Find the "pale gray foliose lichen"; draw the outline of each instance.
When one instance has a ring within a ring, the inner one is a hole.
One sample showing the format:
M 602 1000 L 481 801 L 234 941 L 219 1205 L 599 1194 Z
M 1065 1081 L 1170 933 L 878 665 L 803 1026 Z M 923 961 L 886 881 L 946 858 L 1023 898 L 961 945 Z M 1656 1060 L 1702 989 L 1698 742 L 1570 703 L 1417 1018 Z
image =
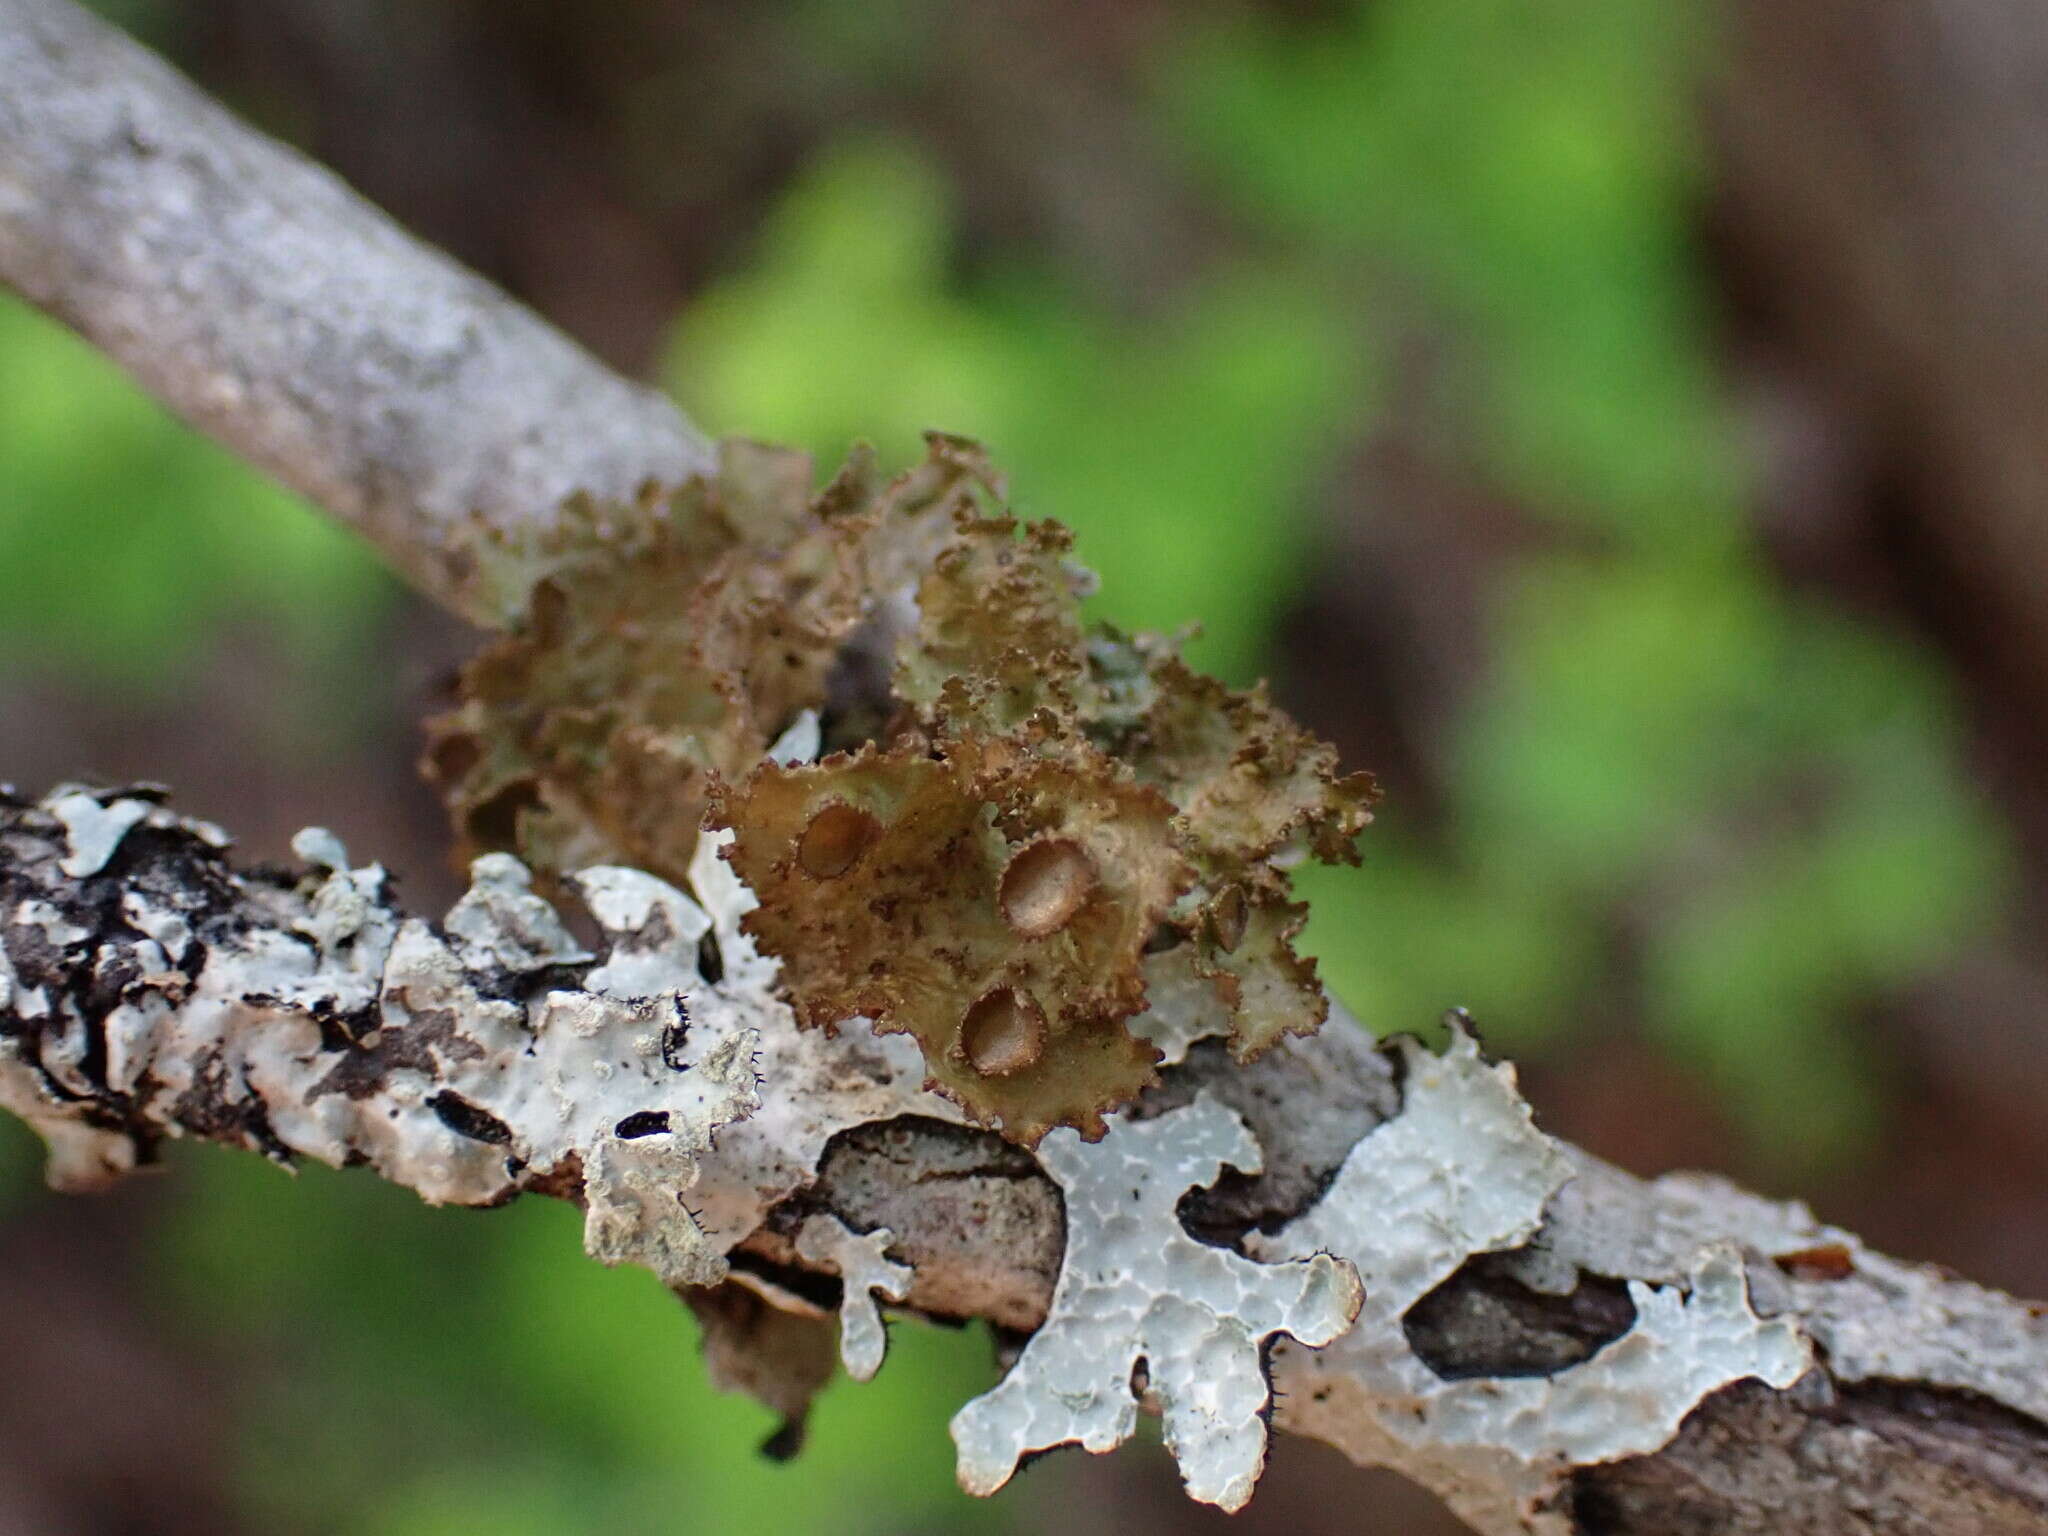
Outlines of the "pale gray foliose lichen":
M 679 1058 L 690 1026 L 683 998 L 700 983 L 694 934 L 708 921 L 683 894 L 633 871 L 588 870 L 582 879 L 607 952 L 587 953 L 508 855 L 478 858 L 469 890 L 438 926 L 396 911 L 379 866 L 350 867 L 336 838 L 310 829 L 294 845 L 310 867 L 296 873 L 234 871 L 215 829 L 174 816 L 148 795 L 64 788 L 38 804 L 8 803 L 0 825 L 0 1101 L 46 1137 L 53 1184 L 89 1188 L 127 1171 L 166 1138 L 193 1134 L 251 1148 L 280 1163 L 364 1164 L 434 1203 L 494 1204 L 531 1187 L 582 1195 L 588 1249 L 606 1262 L 642 1262 L 671 1284 L 701 1284 L 724 1273 L 723 1253 L 683 1203 L 715 1136 L 757 1105 L 756 1041 L 742 1028 Z
M 1392 1466 L 1432 1489 L 1479 1531 L 1564 1536 L 1572 1524 L 1553 1502 L 1572 1468 L 1654 1451 L 1670 1441 L 1689 1412 L 1716 1389 L 1750 1377 L 1787 1388 L 1813 1364 L 1807 1341 L 1792 1320 L 1760 1318 L 1751 1305 L 1740 1254 L 1727 1245 L 1693 1246 L 1675 1285 L 1630 1284 L 1634 1325 L 1586 1360 L 1550 1375 L 1446 1380 L 1417 1354 L 1402 1325 L 1408 1311 L 1476 1254 L 1518 1248 L 1538 1232 L 1548 1203 L 1574 1174 L 1563 1148 L 1536 1130 L 1508 1067 L 1486 1063 L 1472 1034 L 1456 1026 L 1449 1049 L 1439 1057 L 1409 1039 L 1397 1044 L 1406 1067 L 1402 1111 L 1356 1144 L 1321 1201 L 1275 1236 L 1250 1238 L 1251 1251 L 1273 1259 L 1330 1251 L 1355 1263 L 1368 1297 L 1353 1329 L 1323 1350 L 1276 1349 L 1275 1378 L 1284 1391 L 1280 1422 L 1330 1441 L 1363 1464 Z
M 1190 1496 L 1234 1510 L 1247 1502 L 1265 1461 L 1270 1390 L 1261 1351 L 1276 1333 L 1318 1345 L 1339 1336 L 1357 1313 L 1362 1298 L 1355 1270 L 1325 1253 L 1265 1264 L 1191 1238 L 1176 1212 L 1182 1194 L 1214 1182 L 1225 1167 L 1256 1173 L 1262 1162 L 1257 1142 L 1236 1114 L 1207 1095 L 1147 1122 L 1113 1118 L 1105 1138 L 1092 1145 L 1065 1129 L 1042 1142 L 1039 1158 L 1064 1191 L 1069 1242 L 1050 1312 L 1000 1385 L 962 1408 L 952 1423 L 962 1487 L 986 1495 L 1005 1484 L 1024 1455 L 1069 1442 L 1103 1453 L 1131 1437 L 1141 1398 L 1157 1406 Z
M 830 1213 L 808 1217 L 799 1232 L 795 1248 L 801 1257 L 840 1275 L 844 1289 L 840 1308 L 841 1356 L 849 1377 L 857 1381 L 869 1381 L 880 1369 L 886 1350 L 886 1330 L 874 1297 L 877 1292 L 897 1302 L 906 1298 L 912 1277 L 911 1267 L 886 1258 L 895 1235 L 886 1227 L 858 1234 Z

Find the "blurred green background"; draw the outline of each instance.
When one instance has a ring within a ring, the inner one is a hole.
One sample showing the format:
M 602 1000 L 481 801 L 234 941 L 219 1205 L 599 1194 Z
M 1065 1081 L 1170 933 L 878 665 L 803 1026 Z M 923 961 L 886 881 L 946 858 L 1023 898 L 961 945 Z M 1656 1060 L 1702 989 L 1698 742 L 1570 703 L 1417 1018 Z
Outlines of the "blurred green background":
M 1236 683 L 1260 677 L 1389 789 L 1362 871 L 1312 871 L 1312 947 L 1334 992 L 1374 1030 L 1417 1029 L 1458 1003 L 1527 1068 L 1550 1125 L 1647 1172 L 1691 1159 L 1818 1195 L 1886 1240 L 2021 1287 L 2048 1288 L 2048 1255 L 2009 1231 L 2042 1197 L 2019 1180 L 1944 1199 L 1941 1174 L 2042 1136 L 1998 1096 L 2038 1063 L 2040 778 L 2002 722 L 2037 702 L 2011 636 L 1959 621 L 1942 511 L 1970 468 L 1905 461 L 1832 357 L 1790 320 L 1800 296 L 1744 222 L 1777 218 L 1740 151 L 1747 18 L 1652 0 L 1356 0 L 1332 4 L 715 6 L 682 0 L 611 0 L 599 7 L 138 1 L 101 7 L 265 126 L 305 146 L 623 366 L 661 379 L 704 427 L 804 444 L 827 469 L 857 436 L 906 462 L 926 426 L 991 443 L 1025 515 L 1061 517 L 1102 579 L 1098 610 L 1129 627 L 1204 626 L 1190 656 Z M 1188 1528 L 1156 1450 L 1096 1466 L 1063 1456 L 991 1505 L 953 1493 L 944 1419 L 994 1371 L 986 1337 L 901 1324 L 879 1380 L 830 1392 L 794 1467 L 756 1458 L 769 1416 L 705 1386 L 688 1317 L 649 1277 L 585 1263 L 570 1209 L 531 1200 L 495 1213 L 433 1212 L 366 1179 L 176 1148 L 170 1178 L 92 1206 L 42 1196 L 30 1137 L 0 1125 L 0 1253 L 56 1319 L 0 1411 L 52 1420 L 10 1442 L 40 1530 L 374 1533 Z M 0 779 L 147 775 L 273 855 L 299 823 L 326 822 L 433 905 L 452 892 L 433 806 L 409 777 L 413 724 L 469 641 L 382 575 L 365 551 L 168 419 L 79 341 L 0 299 Z M 1289 1456 L 1241 1528 L 1329 1529 L 1334 1463 Z M 59 1432 L 70 1399 L 82 1421 L 131 1414 L 136 1452 L 70 1479 Z

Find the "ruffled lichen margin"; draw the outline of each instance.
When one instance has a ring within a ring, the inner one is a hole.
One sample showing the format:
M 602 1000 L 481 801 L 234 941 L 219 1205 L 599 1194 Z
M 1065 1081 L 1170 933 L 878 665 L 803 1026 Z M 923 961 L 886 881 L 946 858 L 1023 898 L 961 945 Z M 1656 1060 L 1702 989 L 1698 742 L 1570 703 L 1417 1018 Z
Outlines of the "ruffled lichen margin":
M 889 478 L 860 447 L 821 490 L 807 455 L 739 439 L 720 443 L 717 471 L 624 505 L 574 504 L 550 541 L 556 557 L 512 628 L 464 669 L 459 706 L 431 722 L 425 770 L 441 789 L 464 847 L 515 852 L 556 883 L 590 863 L 625 863 L 680 882 L 711 828 L 728 833 L 721 852 L 758 898 L 745 930 L 781 967 L 778 980 L 801 1025 L 833 1033 L 854 1017 L 917 1042 L 929 1086 L 1013 1141 L 1030 1146 L 1056 1125 L 1101 1137 L 1108 1116 L 1155 1082 L 1160 1050 L 1131 1023 L 1157 984 L 1201 987 L 1240 1061 L 1319 1028 L 1328 1009 L 1312 963 L 1293 947 L 1307 910 L 1291 899 L 1290 870 L 1305 858 L 1352 863 L 1377 789 L 1256 689 L 1232 690 L 1187 668 L 1172 641 L 1084 621 L 1081 598 L 1094 586 L 1063 527 L 1014 517 L 999 474 L 976 443 L 934 432 L 922 463 Z M 826 752 L 813 762 L 770 749 L 802 720 Z
M 1636 1187 L 1540 1134 L 1511 1080 L 1460 1023 L 1441 1055 L 1408 1040 L 1371 1053 L 1340 1125 L 1319 1127 L 1286 1110 L 1331 1070 L 1306 1046 L 1244 1069 L 1199 1020 L 1140 1020 L 1170 1057 L 1167 1083 L 1092 1143 L 1060 1130 L 1029 1160 L 926 1091 L 911 1042 L 851 1027 L 835 1039 L 798 1027 L 742 926 L 753 899 L 706 841 L 687 892 L 634 870 L 596 868 L 574 884 L 603 941 L 587 952 L 510 858 L 481 858 L 468 893 L 438 925 L 396 911 L 375 865 L 353 867 L 332 836 L 302 833 L 298 870 L 236 870 L 219 829 L 173 815 L 155 790 L 70 789 L 0 803 L 0 1100 L 47 1137 L 53 1182 L 81 1189 L 120 1175 L 171 1136 L 206 1136 L 273 1158 L 366 1165 L 432 1200 L 487 1205 L 530 1191 L 581 1200 L 589 1249 L 601 1261 L 642 1263 L 698 1300 L 715 1369 L 800 1419 L 830 1360 L 830 1311 L 787 1265 L 844 1277 L 846 1364 L 863 1378 L 882 1363 L 877 1297 L 946 1316 L 972 1310 L 1035 1330 L 1002 1384 L 956 1417 L 963 1484 L 992 1492 L 1021 1457 L 1066 1442 L 1104 1451 L 1129 1436 L 1141 1407 L 1163 1412 L 1191 1494 L 1235 1508 L 1249 1497 L 1263 1461 L 1267 1418 L 1418 1478 L 1484 1531 L 1568 1531 L 1589 1470 L 1658 1452 L 1704 1402 L 1732 1383 L 1856 1382 L 1906 1373 L 2038 1415 L 2040 1318 L 1997 1295 L 1883 1258 L 1799 1212 L 1697 1184 Z M 1529 1285 L 1568 1294 L 1598 1274 L 1628 1276 L 1629 1318 L 1561 1368 L 1450 1374 L 1409 1316 L 1488 1255 L 1504 1253 Z M 1040 1248 L 1056 1244 L 1057 1281 L 987 1247 Z M 906 1162 L 931 1167 L 924 1190 L 885 1187 Z M 1006 1292 L 963 1307 L 977 1243 L 981 1283 Z M 1602 1218 L 1558 1217 L 1590 1185 Z M 945 1213 L 938 1190 L 973 1207 Z

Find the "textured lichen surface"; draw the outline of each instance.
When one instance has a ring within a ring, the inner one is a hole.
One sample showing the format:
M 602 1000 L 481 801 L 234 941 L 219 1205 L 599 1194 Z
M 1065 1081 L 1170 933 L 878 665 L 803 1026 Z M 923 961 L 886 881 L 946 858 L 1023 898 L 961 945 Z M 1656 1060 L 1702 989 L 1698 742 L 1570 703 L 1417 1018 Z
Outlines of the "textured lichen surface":
M 811 1216 L 800 1230 L 795 1249 L 802 1258 L 838 1273 L 842 1279 L 843 1293 L 840 1309 L 841 1358 L 849 1376 L 856 1381 L 869 1381 L 879 1370 L 886 1352 L 887 1336 L 875 1297 L 877 1292 L 899 1302 L 906 1297 L 913 1274 L 908 1266 L 886 1258 L 894 1234 L 885 1227 L 863 1234 L 852 1231 L 832 1215 Z
M 466 850 L 515 850 L 552 875 L 599 863 L 627 864 L 679 883 L 690 861 L 713 775 L 746 771 L 801 710 L 822 704 L 845 643 L 873 607 L 872 593 L 892 575 L 887 561 L 912 557 L 914 539 L 878 548 L 875 529 L 917 527 L 909 511 L 927 498 L 944 502 L 977 470 L 973 459 L 936 451 L 923 470 L 883 488 L 859 454 L 822 496 L 811 496 L 811 461 L 803 455 L 733 440 L 721 446 L 719 474 L 627 507 L 572 503 L 553 537 L 551 572 L 530 593 L 522 623 L 463 670 L 460 707 L 430 723 L 425 769 L 447 801 Z
M 582 1195 L 587 1249 L 603 1262 L 644 1264 L 671 1285 L 708 1283 L 725 1273 L 723 1248 L 684 1203 L 717 1136 L 758 1106 L 758 1032 L 745 1026 L 692 1040 L 685 998 L 701 990 L 696 945 L 709 920 L 686 895 L 636 870 L 591 868 L 578 881 L 604 948 L 588 953 L 509 855 L 479 856 L 467 892 L 439 925 L 397 913 L 378 865 L 352 867 L 335 837 L 311 828 L 294 841 L 303 872 L 234 872 L 217 829 L 179 817 L 144 795 L 63 788 L 36 805 L 11 803 L 0 858 L 0 1101 L 46 1137 L 53 1185 L 90 1188 L 131 1169 L 163 1137 L 197 1134 L 255 1150 L 281 1163 L 365 1164 L 434 1203 L 492 1205 L 530 1188 Z
M 515 848 L 545 876 L 596 862 L 632 864 L 681 881 L 707 824 L 733 833 L 726 856 L 760 899 L 747 930 L 782 966 L 782 983 L 805 1024 L 829 1031 L 858 1016 L 918 1042 L 931 1086 L 1014 1139 L 1031 1144 L 1056 1124 L 1100 1136 L 1105 1115 L 1153 1082 L 1159 1052 L 1128 1023 L 1146 1008 L 1148 966 L 1167 951 L 1214 993 L 1240 1059 L 1319 1026 L 1327 1010 L 1311 964 L 1293 949 L 1304 911 L 1290 900 L 1287 868 L 1304 857 L 1352 861 L 1373 792 L 1365 776 L 1339 777 L 1334 752 L 1284 717 L 1260 690 L 1234 692 L 1185 668 L 1169 642 L 1084 624 L 1079 604 L 1091 585 L 1056 523 L 1021 525 L 1003 510 L 1001 482 L 971 443 L 934 436 L 926 463 L 884 485 L 861 453 L 815 498 L 808 459 L 752 444 L 725 444 L 718 476 L 627 508 L 582 508 L 566 522 L 557 573 L 535 591 L 523 626 L 470 665 L 460 707 L 434 724 L 427 762 L 470 849 Z M 814 710 L 831 753 L 816 763 L 771 761 L 769 743 Z
M 1760 1306 L 1794 1314 L 1825 1355 L 1829 1374 L 1839 1382 L 1906 1381 L 1933 1383 L 1980 1395 L 2039 1421 L 2048 1422 L 2048 1377 L 2039 1364 L 2048 1351 L 2048 1308 L 2014 1304 L 2011 1298 L 1931 1265 L 1904 1262 L 1869 1248 L 1856 1234 L 1819 1221 L 1804 1204 L 1763 1199 L 1712 1175 L 1670 1174 L 1657 1181 L 1656 1225 L 1616 1221 L 1612 1170 L 1579 1153 L 1574 1178 L 1560 1200 L 1571 1218 L 1544 1236 L 1543 1255 L 1571 1271 L 1610 1272 L 1624 1267 L 1673 1282 L 1682 1281 L 1700 1230 L 1739 1231 L 1750 1247 L 1773 1262 L 1751 1266 Z
M 1547 1205 L 1574 1174 L 1565 1150 L 1535 1128 L 1508 1066 L 1486 1063 L 1473 1036 L 1459 1026 L 1441 1057 L 1408 1040 L 1398 1042 L 1405 1068 L 1402 1111 L 1356 1143 L 1322 1200 L 1276 1235 L 1251 1235 L 1250 1251 L 1274 1259 L 1331 1251 L 1355 1263 L 1368 1297 L 1354 1327 L 1323 1350 L 1275 1349 L 1282 1424 L 1327 1439 L 1362 1464 L 1391 1466 L 1431 1488 L 1480 1532 L 1563 1536 L 1576 1527 L 1556 1503 L 1571 1468 L 1654 1451 L 1672 1440 L 1688 1413 L 1716 1389 L 1750 1377 L 1786 1389 L 1813 1364 L 1806 1339 L 1791 1319 L 1762 1319 L 1752 1307 L 1741 1254 L 1730 1245 L 1690 1243 L 1674 1285 L 1629 1284 L 1634 1325 L 1584 1361 L 1549 1375 L 1445 1380 L 1414 1351 L 1402 1325 L 1408 1311 L 1476 1254 L 1519 1247 L 1539 1232 Z
M 1265 1461 L 1270 1390 L 1261 1350 L 1275 1333 L 1320 1345 L 1340 1335 L 1360 1308 L 1361 1289 L 1353 1267 L 1324 1253 L 1264 1264 L 1189 1237 L 1176 1211 L 1187 1190 L 1212 1184 L 1226 1166 L 1254 1174 L 1262 1164 L 1257 1142 L 1235 1113 L 1206 1095 L 1148 1122 L 1112 1120 L 1104 1139 L 1092 1145 L 1063 1129 L 1041 1145 L 1040 1160 L 1062 1189 L 1068 1213 L 1068 1245 L 1049 1315 L 1000 1385 L 962 1408 L 952 1422 L 962 1487 L 981 1495 L 1002 1487 L 1025 1455 L 1072 1442 L 1098 1453 L 1115 1448 L 1133 1434 L 1141 1398 L 1156 1405 L 1190 1496 L 1234 1511 L 1248 1500 Z

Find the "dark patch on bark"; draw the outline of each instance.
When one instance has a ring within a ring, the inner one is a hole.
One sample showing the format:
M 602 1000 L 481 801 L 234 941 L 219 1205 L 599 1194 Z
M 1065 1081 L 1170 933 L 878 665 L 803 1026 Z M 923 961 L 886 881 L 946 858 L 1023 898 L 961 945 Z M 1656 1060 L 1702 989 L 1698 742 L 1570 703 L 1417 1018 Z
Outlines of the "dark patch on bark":
M 460 1032 L 460 1020 L 452 1009 L 422 1009 L 411 1015 L 412 1023 L 375 1030 L 366 1042 L 351 1042 L 335 1065 L 306 1094 L 308 1104 L 334 1092 L 359 1102 L 381 1091 L 393 1073 L 407 1069 L 431 1078 L 439 1078 L 441 1057 L 452 1061 L 481 1060 L 485 1053 L 476 1042 Z
M 1399 1101 L 1383 1068 L 1374 1077 L 1330 1072 L 1328 1061 L 1288 1040 L 1266 1053 L 1249 1073 L 1234 1060 L 1224 1042 L 1204 1039 L 1191 1048 L 1185 1062 L 1164 1072 L 1161 1083 L 1144 1094 L 1134 1114 L 1145 1119 L 1190 1102 L 1205 1089 L 1244 1118 L 1259 1139 L 1265 1170 L 1255 1175 L 1227 1169 L 1212 1187 L 1188 1192 L 1177 1209 L 1189 1234 L 1216 1247 L 1239 1248 L 1247 1231 L 1275 1232 L 1316 1203 L 1340 1169 L 1353 1144 L 1397 1109 Z M 1299 1104 L 1317 1103 L 1315 1116 L 1298 1114 Z
M 732 1256 L 731 1267 L 762 1279 L 805 1300 L 827 1313 L 837 1313 L 845 1294 L 842 1277 L 798 1265 L 778 1262 L 757 1253 L 740 1253 Z
M 1459 1270 L 1414 1304 L 1402 1320 L 1409 1347 L 1443 1379 L 1548 1376 L 1582 1362 L 1633 1327 L 1637 1315 L 1624 1282 L 1586 1275 L 1569 1295 L 1553 1295 L 1532 1289 L 1511 1273 L 1511 1254 L 1482 1254 L 1469 1259 Z
M 457 1134 L 478 1142 L 499 1146 L 509 1146 L 513 1139 L 513 1133 L 507 1125 L 493 1114 L 450 1090 L 443 1089 L 430 1097 L 427 1102 L 442 1123 Z
M 1822 1244 L 1774 1255 L 1773 1261 L 1781 1271 L 1796 1279 L 1830 1281 L 1847 1279 L 1855 1273 L 1854 1255 L 1846 1245 L 1837 1242 Z
M 1567 1489 L 1567 1509 L 1586 1536 L 1723 1536 L 1825 1536 L 1882 1532 L 1889 1536 L 2039 1536 L 2048 1529 L 2048 1427 L 1972 1394 L 1886 1380 L 1837 1385 L 1818 1371 L 1790 1392 L 1779 1394 L 1756 1382 L 1737 1383 L 1709 1397 L 1689 1416 L 1678 1437 L 1658 1454 L 1578 1470 Z
M 379 1026 L 381 1016 L 376 1002 L 369 1002 L 348 1010 L 339 1009 L 334 998 L 325 997 L 315 1000 L 310 1009 L 310 1015 L 320 1032 L 323 1051 L 344 1051 L 354 1047 Z
M 276 1134 L 264 1103 L 238 1078 L 232 1078 L 220 1051 L 214 1050 L 199 1063 L 191 1084 L 173 1104 L 173 1116 L 177 1123 L 200 1137 L 255 1149 L 279 1164 L 290 1166 L 294 1160 L 291 1151 Z M 141 1145 L 150 1128 L 131 1124 L 129 1134 Z
M 664 1025 L 661 1036 L 660 1049 L 663 1062 L 672 1071 L 686 1071 L 687 1065 L 682 1054 L 687 1039 L 688 1019 L 688 1009 L 679 996 L 676 1000 L 679 1019 Z
M 583 1200 L 583 1173 L 580 1157 L 572 1151 L 555 1165 L 547 1168 L 529 1170 L 523 1181 L 523 1187 L 530 1192 L 580 1205 Z
M 722 954 L 715 930 L 705 932 L 699 942 L 698 955 L 698 967 L 700 975 L 707 984 L 716 986 L 724 980 L 725 969 Z

